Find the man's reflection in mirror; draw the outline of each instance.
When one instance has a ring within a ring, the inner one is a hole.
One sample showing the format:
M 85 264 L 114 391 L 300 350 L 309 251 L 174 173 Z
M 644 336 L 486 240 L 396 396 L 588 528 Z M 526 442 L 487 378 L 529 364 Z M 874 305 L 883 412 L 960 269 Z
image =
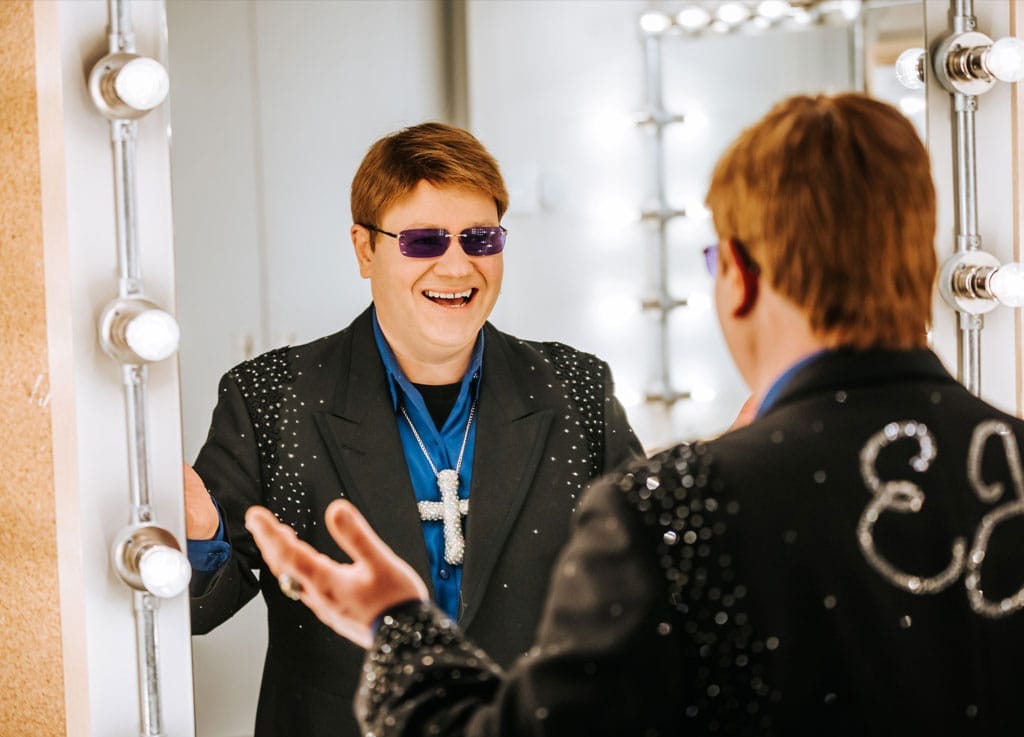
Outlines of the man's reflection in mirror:
M 335 560 L 348 561 L 322 525 L 326 507 L 337 498 L 350 499 L 380 534 L 428 583 L 433 601 L 501 663 L 508 665 L 533 642 L 549 575 L 582 492 L 590 480 L 643 452 L 614 393 L 609 367 L 603 360 L 560 343 L 528 341 L 503 333 L 486 321 L 500 293 L 505 245 L 515 241 L 500 224 L 509 198 L 497 162 L 471 133 L 445 124 L 427 123 L 390 134 L 372 145 L 352 181 L 350 234 L 360 274 L 370 282 L 373 303 L 341 331 L 307 344 L 275 349 L 230 369 L 222 379 L 208 437 L 192 467 L 185 467 L 188 549 L 193 568 L 192 621 L 196 635 L 220 625 L 261 591 L 268 609 L 268 645 L 256 720 L 255 737 L 353 737 L 359 732 L 349 701 L 362 669 L 362 652 L 326 627 L 267 571 L 242 518 L 251 505 L 265 506 L 314 548 Z

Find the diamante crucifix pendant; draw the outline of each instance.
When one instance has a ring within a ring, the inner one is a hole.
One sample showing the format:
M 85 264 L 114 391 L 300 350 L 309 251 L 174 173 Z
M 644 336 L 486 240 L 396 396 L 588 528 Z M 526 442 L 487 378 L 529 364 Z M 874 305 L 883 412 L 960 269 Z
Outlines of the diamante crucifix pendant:
M 445 561 L 451 565 L 459 565 L 463 562 L 465 543 L 462 528 L 461 517 L 468 513 L 469 500 L 458 498 L 459 479 L 457 471 L 450 469 L 442 469 L 436 476 L 438 488 L 441 495 L 441 502 L 419 502 L 418 507 L 421 519 L 425 521 L 443 521 L 444 553 Z

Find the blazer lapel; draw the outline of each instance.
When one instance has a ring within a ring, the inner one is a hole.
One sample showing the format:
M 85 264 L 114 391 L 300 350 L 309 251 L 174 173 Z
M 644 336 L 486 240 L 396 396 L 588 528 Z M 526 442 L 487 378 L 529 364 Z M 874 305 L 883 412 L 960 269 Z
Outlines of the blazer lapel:
M 421 524 L 397 428 L 386 377 L 372 333 L 369 310 L 353 322 L 350 350 L 341 352 L 337 387 L 330 409 L 316 414 L 316 421 L 346 495 L 361 511 L 381 538 L 401 557 L 411 564 L 425 581 L 430 582 L 431 577 Z
M 513 357 L 505 348 L 505 337 L 492 328 L 486 333 L 482 380 L 480 391 L 465 557 L 462 585 L 464 606 L 459 622 L 462 628 L 467 628 L 479 609 L 489 577 L 500 555 L 520 509 L 528 494 L 544 450 L 553 413 L 551 409 L 538 409 L 529 402 L 522 380 L 529 372 L 512 365 Z

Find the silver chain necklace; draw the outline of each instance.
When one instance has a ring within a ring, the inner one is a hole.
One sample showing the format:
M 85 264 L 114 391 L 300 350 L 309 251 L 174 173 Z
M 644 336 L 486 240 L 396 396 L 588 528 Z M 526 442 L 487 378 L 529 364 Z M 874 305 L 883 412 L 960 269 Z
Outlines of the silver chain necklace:
M 405 408 L 404 404 L 400 406 L 400 410 L 407 422 L 422 452 L 435 476 L 441 498 L 441 502 L 422 501 L 418 503 L 420 518 L 424 521 L 443 521 L 444 553 L 444 560 L 451 565 L 460 565 L 463 561 L 465 549 L 465 542 L 462 530 L 461 518 L 468 514 L 469 500 L 458 498 L 459 475 L 467 443 L 477 404 L 475 399 L 471 406 L 455 469 L 443 469 L 439 472 L 431 458 L 423 441 Z

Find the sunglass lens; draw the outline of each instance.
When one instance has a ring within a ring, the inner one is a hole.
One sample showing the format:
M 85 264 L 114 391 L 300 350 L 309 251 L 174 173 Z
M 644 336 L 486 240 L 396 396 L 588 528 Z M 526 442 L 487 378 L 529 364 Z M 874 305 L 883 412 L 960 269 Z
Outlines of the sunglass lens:
M 447 232 L 441 229 L 412 229 L 399 232 L 399 246 L 401 253 L 405 256 L 415 258 L 433 258 L 444 254 L 448 246 L 449 236 Z
M 505 246 L 506 232 L 500 227 L 479 227 L 477 228 L 469 228 L 461 232 L 460 237 L 462 247 L 466 254 L 472 256 L 483 256 L 496 254 L 501 252 Z
M 718 245 L 712 245 L 704 248 L 703 253 L 706 268 L 708 272 L 712 277 L 716 276 L 717 271 L 718 253 Z

